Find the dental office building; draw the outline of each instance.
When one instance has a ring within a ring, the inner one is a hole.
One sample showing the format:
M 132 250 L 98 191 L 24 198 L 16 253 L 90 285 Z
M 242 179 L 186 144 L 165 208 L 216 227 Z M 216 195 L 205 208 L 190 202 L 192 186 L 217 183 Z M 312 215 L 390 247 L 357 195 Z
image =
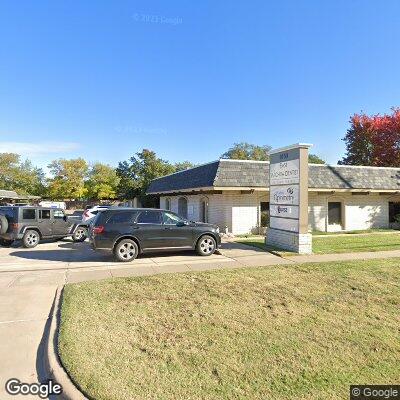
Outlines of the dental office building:
M 217 224 L 221 231 L 235 234 L 262 233 L 269 208 L 269 162 L 222 159 L 153 180 L 146 193 L 160 196 L 160 208 L 171 210 L 190 220 L 207 222 Z M 309 164 L 309 231 L 323 231 L 358 230 L 376 228 L 388 228 L 396 225 L 396 215 L 400 214 L 400 168 L 353 166 L 334 166 L 318 164 Z

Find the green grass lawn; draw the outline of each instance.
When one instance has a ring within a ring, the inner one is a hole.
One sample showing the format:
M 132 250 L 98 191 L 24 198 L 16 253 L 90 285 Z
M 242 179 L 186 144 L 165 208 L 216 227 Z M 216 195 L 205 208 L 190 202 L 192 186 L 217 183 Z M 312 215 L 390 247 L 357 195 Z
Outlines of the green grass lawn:
M 391 233 L 399 233 L 399 230 L 389 229 L 385 229 L 381 228 L 383 229 L 370 229 L 362 230 L 342 231 L 332 232 L 318 231 L 314 231 L 313 230 L 312 235 L 329 235 L 348 234 L 355 234 L 376 233 L 380 233 L 384 232 Z
M 355 236 L 354 235 L 344 236 L 331 236 L 313 237 L 313 253 L 319 254 L 334 253 L 363 252 L 369 251 L 400 250 L 400 234 L 385 234 L 373 233 L 375 234 Z M 286 252 L 276 248 L 270 247 L 266 247 L 264 243 L 264 237 L 258 236 L 259 237 L 241 238 L 237 242 L 257 247 L 268 251 L 272 251 L 284 256 L 287 255 L 294 255 L 295 253 Z
M 356 234 L 389 233 L 400 233 L 400 231 L 393 229 L 376 228 L 372 229 L 361 230 L 343 231 L 332 232 L 318 231 L 313 231 L 311 232 L 314 237 L 314 235 L 319 236 L 324 235 L 324 236 L 328 235 L 332 236 L 333 235 Z M 241 239 L 258 239 L 264 235 L 244 234 L 239 234 L 241 235 L 237 235 L 234 237 Z
M 400 259 L 388 259 L 337 263 L 288 265 L 194 273 L 169 274 L 138 278 L 121 278 L 67 285 L 64 292 L 59 343 L 59 349 L 62 361 L 72 378 L 91 398 L 115 400 L 152 399 L 168 400 L 185 399 L 279 399 L 348 399 L 349 384 L 396 383 L 400 374 L 400 313 Z

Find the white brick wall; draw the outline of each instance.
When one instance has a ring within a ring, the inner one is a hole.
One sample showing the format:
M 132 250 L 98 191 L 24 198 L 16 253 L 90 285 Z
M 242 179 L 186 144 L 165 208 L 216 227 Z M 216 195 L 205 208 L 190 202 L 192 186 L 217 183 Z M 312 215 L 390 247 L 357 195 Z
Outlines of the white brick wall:
M 301 254 L 312 254 L 312 235 L 308 233 L 309 234 L 300 234 L 273 229 L 268 229 L 266 233 L 265 243 L 269 245 L 274 246 L 291 251 L 297 252 Z
M 338 226 L 330 226 L 328 223 L 328 202 L 340 202 L 343 204 L 342 209 L 342 220 L 343 224 L 342 229 L 347 230 L 356 230 L 376 228 L 389 228 L 389 212 L 388 207 L 389 197 L 377 194 L 361 195 L 352 195 L 351 193 L 320 195 L 312 193 L 309 196 L 309 228 L 314 230 L 329 231 L 334 231 L 341 228 Z
M 325 231 L 326 228 L 325 223 L 327 215 L 326 196 L 320 196 L 309 194 L 309 205 L 308 209 L 309 219 L 309 230 L 314 230 Z

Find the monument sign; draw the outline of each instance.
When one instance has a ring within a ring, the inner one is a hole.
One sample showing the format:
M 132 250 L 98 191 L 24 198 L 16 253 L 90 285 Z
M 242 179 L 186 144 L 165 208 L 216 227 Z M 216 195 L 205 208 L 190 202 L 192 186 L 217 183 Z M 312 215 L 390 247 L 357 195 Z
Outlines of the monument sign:
M 270 151 L 269 179 L 270 183 L 269 189 L 270 197 L 270 225 L 267 230 L 266 243 L 275 246 L 300 253 L 307 254 L 312 252 L 312 236 L 308 232 L 308 149 L 312 146 L 308 144 L 297 144 Z

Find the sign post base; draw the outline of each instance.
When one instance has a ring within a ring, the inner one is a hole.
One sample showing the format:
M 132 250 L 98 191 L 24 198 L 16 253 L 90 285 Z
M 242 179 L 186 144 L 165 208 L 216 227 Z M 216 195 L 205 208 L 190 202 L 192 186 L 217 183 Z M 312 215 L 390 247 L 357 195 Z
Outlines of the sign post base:
M 266 236 L 265 241 L 266 245 L 268 245 L 276 247 L 301 254 L 312 254 L 312 235 L 308 233 L 301 234 L 293 232 L 285 231 L 277 229 L 268 228 L 266 232 Z

